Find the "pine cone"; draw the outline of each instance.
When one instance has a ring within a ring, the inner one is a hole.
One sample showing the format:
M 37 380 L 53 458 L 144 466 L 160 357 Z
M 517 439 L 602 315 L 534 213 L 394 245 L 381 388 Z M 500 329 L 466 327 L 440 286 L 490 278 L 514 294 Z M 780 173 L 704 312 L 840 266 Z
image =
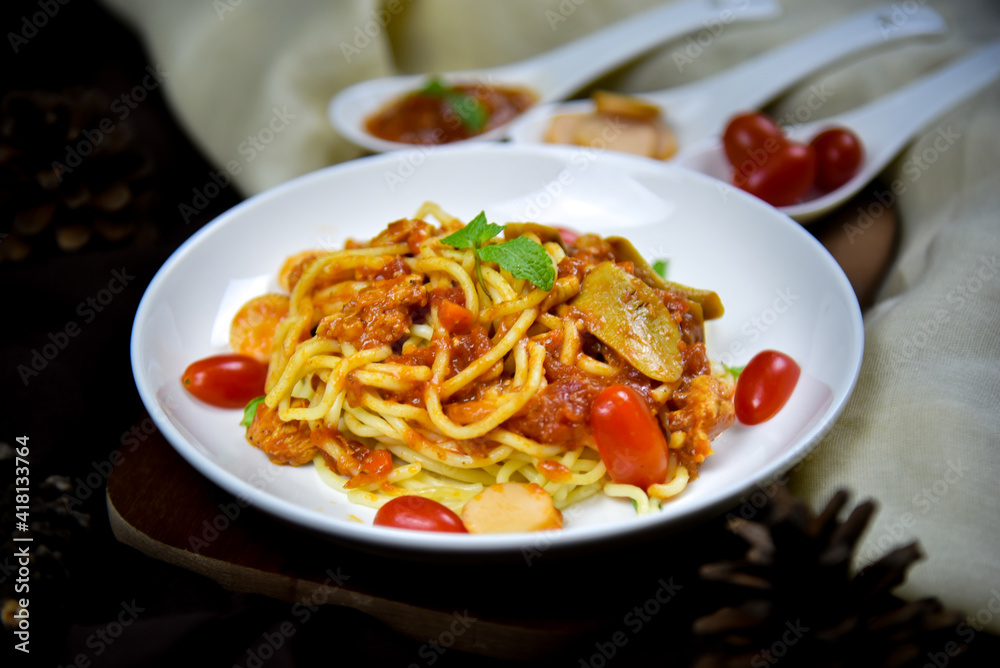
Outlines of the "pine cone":
M 697 668 L 706 668 L 783 666 L 833 667 L 866 666 L 923 666 L 928 655 L 948 646 L 950 658 L 958 657 L 968 646 L 954 636 L 963 615 L 945 611 L 935 598 L 903 603 L 890 592 L 905 579 L 907 569 L 922 556 L 916 543 L 900 547 L 852 575 L 850 565 L 855 548 L 874 511 L 873 502 L 862 503 L 842 522 L 836 519 L 849 497 L 841 490 L 817 516 L 800 500 L 794 499 L 784 487 L 776 486 L 776 492 L 753 521 L 733 518 L 728 527 L 749 545 L 742 558 L 703 565 L 698 574 L 726 605 L 695 620 L 693 634 L 703 646 Z
M 73 510 L 70 500 L 71 480 L 62 476 L 48 476 L 29 497 L 28 503 L 22 503 L 15 482 L 10 483 L 3 493 L 2 502 L 3 511 L 0 520 L 10 532 L 2 547 L 5 561 L 1 565 L 6 577 L 0 578 L 0 617 L 5 628 L 16 628 L 15 614 L 19 608 L 18 600 L 27 596 L 18 593 L 18 584 L 27 585 L 31 601 L 47 600 L 44 607 L 51 611 L 70 604 L 66 594 L 77 555 L 86 553 L 89 548 L 90 515 Z M 29 560 L 27 582 L 19 582 L 21 566 L 18 554 L 26 547 Z M 0 443 L 0 461 L 7 463 L 13 458 L 13 448 L 5 443 Z M 31 542 L 15 541 L 14 537 L 31 537 Z M 26 518 L 28 528 L 25 532 L 21 524 Z M 28 505 L 27 512 L 17 507 Z M 4 468 L 13 471 L 13 465 Z
M 144 222 L 146 205 L 141 196 L 149 191 L 147 178 L 153 169 L 148 154 L 133 143 L 130 120 L 114 112 L 108 98 L 100 90 L 75 88 L 62 91 L 11 91 L 0 101 L 0 256 L 0 261 L 78 251 L 87 246 L 113 246 L 131 239 Z

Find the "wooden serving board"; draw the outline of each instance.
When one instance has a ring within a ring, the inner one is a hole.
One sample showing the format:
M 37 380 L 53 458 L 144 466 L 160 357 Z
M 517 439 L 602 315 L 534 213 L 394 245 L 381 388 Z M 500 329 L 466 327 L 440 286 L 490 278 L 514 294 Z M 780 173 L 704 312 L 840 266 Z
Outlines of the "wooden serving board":
M 687 587 L 679 601 L 656 613 L 676 649 L 689 646 L 691 622 L 706 611 L 697 573 L 698 565 L 738 554 L 745 546 L 723 527 L 722 511 L 716 519 L 671 535 L 647 536 L 629 545 L 601 546 L 600 551 L 569 557 L 543 553 L 529 563 L 420 563 L 368 554 L 290 526 L 247 507 L 234 514 L 235 499 L 199 474 L 156 432 L 120 463 L 107 482 L 107 504 L 112 528 L 118 540 L 150 556 L 211 578 L 230 590 L 265 595 L 294 604 L 347 606 L 377 618 L 396 631 L 421 643 L 439 637 L 472 618 L 471 627 L 461 634 L 451 633 L 455 649 L 505 659 L 538 659 L 578 649 L 584 657 L 595 651 L 594 639 L 606 642 L 634 629 L 642 615 L 630 617 L 638 608 L 657 609 L 663 582 Z M 844 268 L 863 306 L 871 303 L 893 255 L 898 226 L 892 208 L 872 208 L 878 183 L 838 212 L 810 228 Z M 650 649 L 659 657 L 663 645 Z M 213 521 L 221 528 L 212 537 Z
M 395 631 L 423 643 L 468 624 L 462 633 L 450 633 L 456 649 L 498 658 L 529 659 L 564 653 L 590 638 L 611 637 L 631 608 L 650 601 L 664 583 L 688 584 L 701 555 L 726 534 L 718 523 L 690 531 L 700 533 L 647 538 L 640 544 L 606 548 L 601 552 L 573 556 L 541 554 L 529 563 L 454 563 L 414 562 L 359 551 L 288 525 L 251 508 L 239 508 L 234 498 L 198 473 L 157 433 L 122 461 L 107 480 L 107 504 L 111 525 L 117 539 L 149 556 L 210 578 L 232 591 L 265 595 L 294 604 L 347 606 L 373 616 Z M 672 613 L 682 613 L 684 608 L 675 606 Z

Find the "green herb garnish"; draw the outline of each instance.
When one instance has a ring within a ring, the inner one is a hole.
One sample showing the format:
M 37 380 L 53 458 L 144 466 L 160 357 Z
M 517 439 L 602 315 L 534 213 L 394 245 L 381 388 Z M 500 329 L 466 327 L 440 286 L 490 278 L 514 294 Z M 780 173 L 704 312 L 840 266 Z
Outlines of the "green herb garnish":
M 746 365 L 735 367 L 731 367 L 727 365 L 723 364 L 724 369 L 736 379 L 738 379 L 743 370 L 745 369 Z
M 467 130 L 477 134 L 483 131 L 488 121 L 488 110 L 485 104 L 476 97 L 463 92 L 456 87 L 445 85 L 438 77 L 432 77 L 423 88 L 419 90 L 418 94 L 431 97 L 439 97 L 445 99 L 452 111 Z
M 243 419 L 241 420 L 240 424 L 247 427 L 251 426 L 255 416 L 259 404 L 263 402 L 265 398 L 264 395 L 251 400 L 245 407 Z
M 652 266 L 654 270 L 660 277 L 665 279 L 666 277 L 669 264 L 669 260 L 664 259 L 655 260 Z
M 555 268 L 549 255 L 540 244 L 527 237 L 517 237 L 511 240 L 497 244 L 487 244 L 488 241 L 504 230 L 505 226 L 487 222 L 484 211 L 479 213 L 468 225 L 443 239 L 442 242 L 460 249 L 468 248 L 473 250 L 476 262 L 476 271 L 481 285 L 485 286 L 482 279 L 480 264 L 482 261 L 495 263 L 512 274 L 515 278 L 527 280 L 543 290 L 552 290 L 555 277 Z
M 460 120 L 465 128 L 473 133 L 481 133 L 486 126 L 488 118 L 488 111 L 485 105 L 477 98 L 460 92 L 456 92 L 445 95 L 452 110 Z
M 504 230 L 504 226 L 487 222 L 485 212 L 481 212 L 463 228 L 444 238 L 442 242 L 458 248 L 471 248 L 475 250 Z
M 447 91 L 448 89 L 438 77 L 432 77 L 424 87 L 418 91 L 418 94 L 435 97 L 443 96 Z

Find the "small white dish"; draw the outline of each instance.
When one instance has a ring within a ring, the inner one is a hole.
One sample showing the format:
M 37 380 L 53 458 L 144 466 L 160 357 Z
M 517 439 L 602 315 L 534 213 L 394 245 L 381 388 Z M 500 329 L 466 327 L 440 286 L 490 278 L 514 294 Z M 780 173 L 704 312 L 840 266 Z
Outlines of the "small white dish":
M 539 96 L 537 104 L 544 104 L 565 98 L 600 76 L 669 40 L 710 26 L 727 24 L 739 21 L 769 18 L 780 14 L 780 6 L 776 0 L 682 0 L 649 9 L 576 40 L 533 57 L 498 67 L 438 74 L 445 83 L 471 83 L 487 87 L 506 85 L 528 88 Z M 357 83 L 338 92 L 330 101 L 328 113 L 331 124 L 343 136 L 360 147 L 376 152 L 413 148 L 413 144 L 389 141 L 370 134 L 366 128 L 366 120 L 394 99 L 423 87 L 428 78 L 426 74 L 381 77 Z M 464 141 L 489 141 L 504 138 L 508 128 L 508 123 Z
M 368 157 L 308 174 L 245 201 L 197 232 L 172 255 L 149 284 L 135 317 L 131 348 L 134 377 L 143 402 L 164 436 L 191 465 L 227 492 L 286 522 L 356 547 L 399 557 L 521 559 L 527 549 L 556 555 L 671 531 L 711 516 L 787 470 L 803 458 L 832 425 L 854 387 L 862 358 L 863 332 L 860 310 L 848 280 L 827 251 L 797 223 L 756 199 L 705 176 L 648 159 L 566 147 L 472 144 L 409 155 L 397 153 Z M 566 511 L 566 529 L 538 534 L 462 535 L 410 531 L 372 526 L 374 510 L 349 503 L 342 494 L 324 485 L 311 465 L 298 468 L 276 466 L 245 440 L 240 411 L 213 408 L 191 397 L 179 380 L 191 361 L 228 350 L 225 327 L 242 301 L 277 287 L 276 274 L 285 257 L 311 247 L 340 248 L 347 238 L 367 239 L 398 218 L 410 216 L 428 199 L 467 221 L 483 209 L 492 222 L 529 220 L 629 238 L 648 260 L 668 258 L 670 279 L 719 292 L 727 313 L 707 326 L 709 356 L 732 365 L 744 364 L 758 351 L 770 347 L 789 353 L 802 366 L 801 380 L 789 403 L 773 420 L 753 428 L 737 424 L 718 438 L 696 481 L 660 512 L 637 518 L 629 501 L 595 498 Z

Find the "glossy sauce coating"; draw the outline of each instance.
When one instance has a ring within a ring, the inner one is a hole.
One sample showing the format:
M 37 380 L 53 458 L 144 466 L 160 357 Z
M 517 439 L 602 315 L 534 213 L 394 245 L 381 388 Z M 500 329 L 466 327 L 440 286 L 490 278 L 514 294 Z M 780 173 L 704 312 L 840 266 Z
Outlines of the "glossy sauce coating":
M 485 84 L 461 84 L 448 88 L 457 95 L 429 94 L 423 91 L 415 91 L 393 102 L 366 120 L 366 130 L 374 136 L 391 141 L 421 145 L 436 145 L 449 143 L 470 138 L 504 124 L 533 105 L 538 97 L 528 89 L 510 86 L 497 86 Z M 455 109 L 462 106 L 479 105 L 486 114 L 485 126 L 479 128 L 471 127 Z

